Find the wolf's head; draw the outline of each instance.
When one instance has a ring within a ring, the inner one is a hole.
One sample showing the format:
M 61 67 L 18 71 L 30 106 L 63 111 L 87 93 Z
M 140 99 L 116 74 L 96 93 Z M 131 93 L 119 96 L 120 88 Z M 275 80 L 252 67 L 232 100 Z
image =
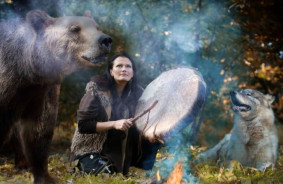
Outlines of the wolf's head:
M 264 95 L 264 94 L 258 91 L 250 89 L 244 89 L 239 92 L 235 91 L 230 91 L 230 96 L 233 107 L 232 107 L 234 112 L 238 115 L 245 120 L 251 120 L 262 114 L 267 113 L 271 115 L 273 114 L 271 107 L 271 105 L 275 99 L 274 96 L 268 94 Z

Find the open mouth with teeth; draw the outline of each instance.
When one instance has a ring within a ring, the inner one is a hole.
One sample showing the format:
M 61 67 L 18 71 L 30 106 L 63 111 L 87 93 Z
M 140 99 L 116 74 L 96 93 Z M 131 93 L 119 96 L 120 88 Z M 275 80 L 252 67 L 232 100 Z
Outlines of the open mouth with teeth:
M 101 56 L 93 57 L 82 56 L 82 58 L 92 63 L 100 63 L 106 61 L 107 57 L 106 55 L 99 55 Z
M 232 107 L 234 111 L 236 111 L 245 112 L 251 110 L 251 107 L 248 105 L 239 103 L 239 101 L 233 96 L 231 96 L 231 100 L 233 105 L 233 107 Z

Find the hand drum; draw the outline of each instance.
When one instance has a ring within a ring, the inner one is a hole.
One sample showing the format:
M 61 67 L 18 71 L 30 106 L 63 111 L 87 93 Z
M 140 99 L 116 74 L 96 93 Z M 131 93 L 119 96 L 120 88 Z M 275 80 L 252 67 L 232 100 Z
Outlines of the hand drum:
M 136 116 L 140 114 L 149 107 L 157 100 L 159 102 L 150 111 L 149 113 L 136 120 L 136 125 L 139 131 L 143 131 L 144 136 L 152 142 L 157 141 L 164 142 L 164 137 L 173 131 L 177 132 L 189 125 L 191 123 L 197 123 L 195 121 L 198 114 L 205 101 L 206 95 L 206 84 L 200 72 L 193 68 L 177 68 L 164 72 L 149 84 L 144 91 L 138 102 L 135 114 Z

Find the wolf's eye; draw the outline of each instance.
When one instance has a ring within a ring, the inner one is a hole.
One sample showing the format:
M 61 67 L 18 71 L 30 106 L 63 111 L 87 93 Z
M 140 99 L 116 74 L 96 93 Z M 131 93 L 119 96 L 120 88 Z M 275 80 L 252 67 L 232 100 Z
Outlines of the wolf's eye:
M 251 93 L 246 93 L 247 96 L 252 96 Z

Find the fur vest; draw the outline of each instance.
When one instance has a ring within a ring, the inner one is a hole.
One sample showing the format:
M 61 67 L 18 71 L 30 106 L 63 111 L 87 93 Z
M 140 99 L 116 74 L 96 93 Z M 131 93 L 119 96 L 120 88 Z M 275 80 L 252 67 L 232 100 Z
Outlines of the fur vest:
M 82 134 L 78 131 L 78 127 L 77 126 L 72 140 L 71 151 L 75 156 L 80 156 L 89 153 L 94 152 L 99 153 L 102 151 L 103 145 L 106 140 L 108 131 L 104 132 L 99 132 L 91 134 Z M 103 90 L 99 89 L 96 83 L 91 81 L 87 84 L 86 89 L 86 94 L 84 95 L 89 95 L 89 98 L 98 98 L 100 102 L 101 106 L 105 111 L 107 115 L 107 118 L 99 120 L 100 121 L 104 122 L 105 121 L 109 121 L 111 114 L 112 107 L 111 106 L 112 99 L 111 98 L 111 92 L 108 90 Z M 127 109 L 127 112 L 123 112 L 124 119 L 129 117 L 129 112 Z

